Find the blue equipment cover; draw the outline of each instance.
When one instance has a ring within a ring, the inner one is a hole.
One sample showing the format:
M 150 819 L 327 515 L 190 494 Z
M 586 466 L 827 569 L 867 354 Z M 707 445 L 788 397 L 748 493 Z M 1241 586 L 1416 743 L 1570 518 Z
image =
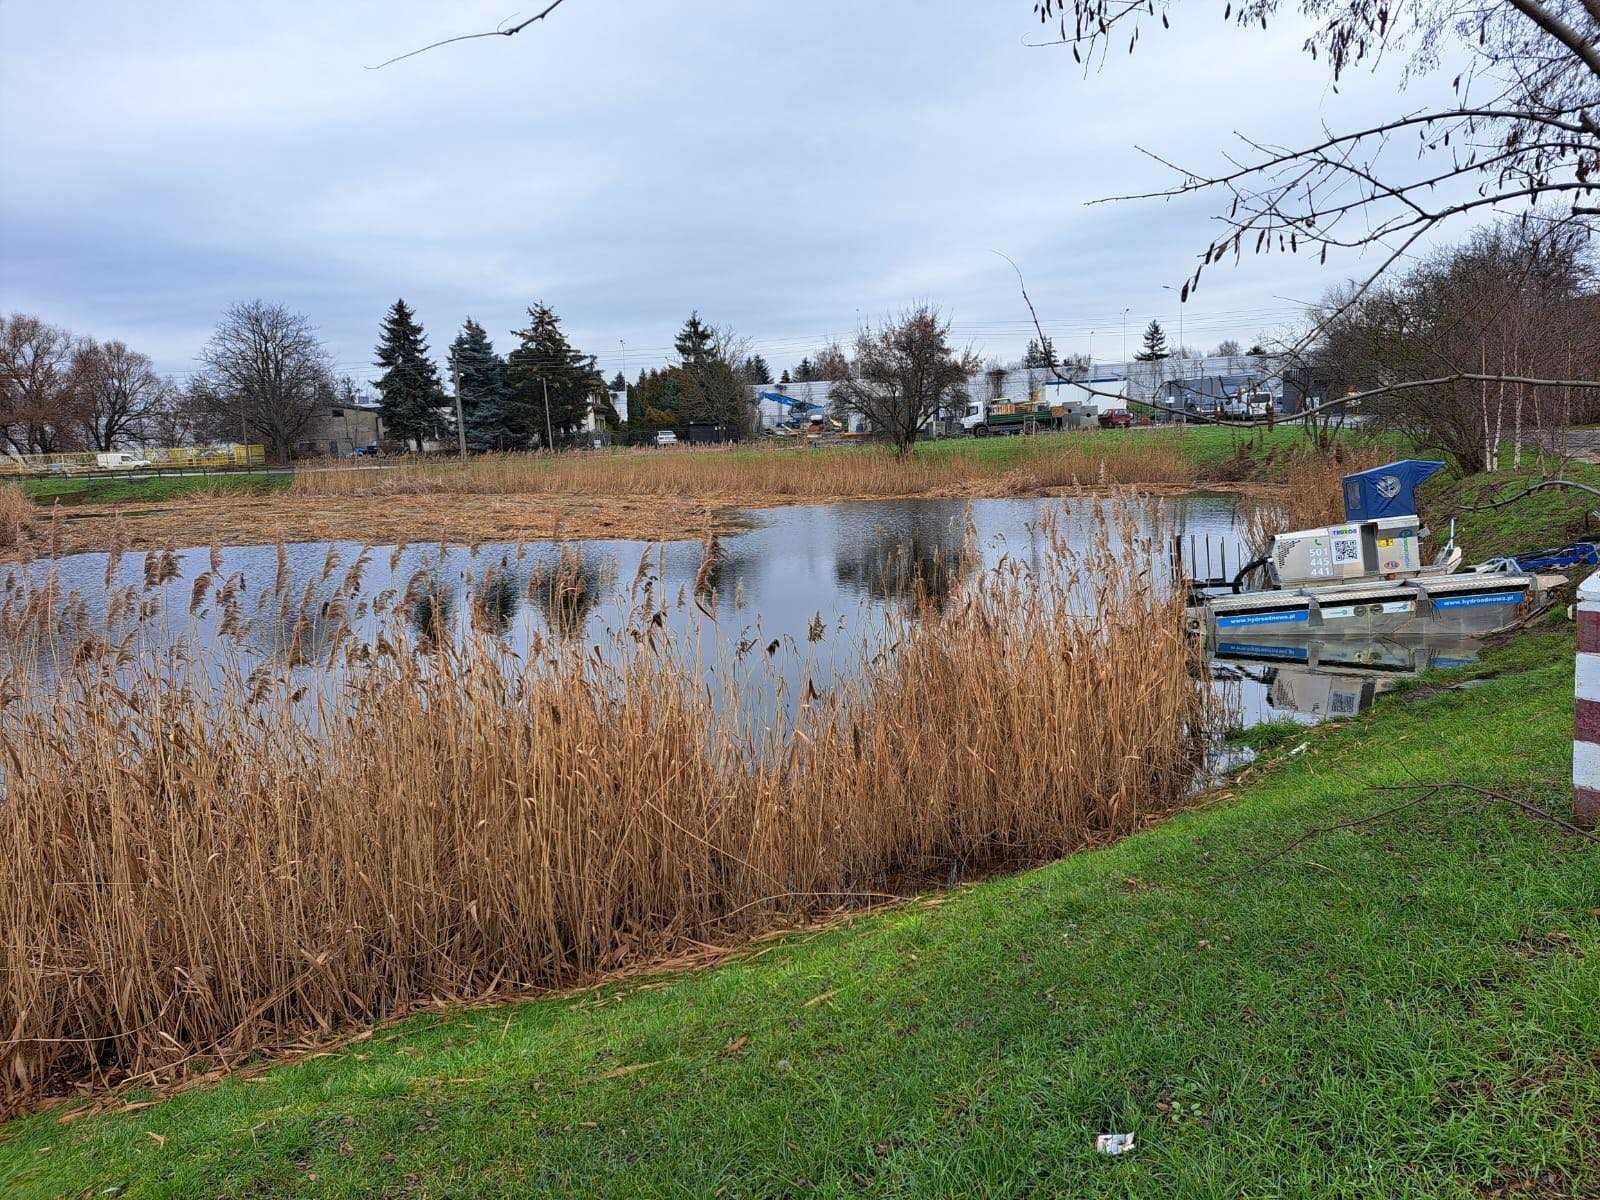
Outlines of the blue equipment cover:
M 803 413 L 821 407 L 805 400 L 790 397 L 780 392 L 772 391 L 764 391 L 759 394 L 760 398 L 789 408 L 793 413 Z
M 1445 467 L 1445 462 L 1429 460 L 1402 460 L 1380 467 L 1346 476 L 1343 481 L 1346 520 L 1353 523 L 1377 518 L 1416 515 L 1415 489 L 1434 474 Z
M 1527 572 L 1569 569 L 1578 566 L 1600 566 L 1600 546 L 1592 542 L 1584 542 L 1557 549 L 1544 550 L 1516 556 L 1514 560 L 1518 569 Z

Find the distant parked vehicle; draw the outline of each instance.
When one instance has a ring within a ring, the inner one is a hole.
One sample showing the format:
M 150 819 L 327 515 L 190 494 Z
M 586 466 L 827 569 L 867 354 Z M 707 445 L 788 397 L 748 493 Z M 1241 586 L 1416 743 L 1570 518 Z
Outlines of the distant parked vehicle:
M 671 430 L 659 430 L 655 436 L 655 442 L 657 446 L 674 446 L 678 444 L 678 439 L 676 433 Z
M 1133 415 L 1126 409 L 1115 409 L 1102 413 L 1098 418 L 1098 425 L 1104 429 L 1122 429 L 1131 427 L 1134 423 Z
M 353 455 L 359 457 L 378 457 L 380 450 L 377 444 L 369 445 L 358 447 L 353 451 Z
M 154 465 L 150 460 L 125 452 L 104 452 L 95 454 L 97 469 L 108 470 L 125 470 L 150 468 Z

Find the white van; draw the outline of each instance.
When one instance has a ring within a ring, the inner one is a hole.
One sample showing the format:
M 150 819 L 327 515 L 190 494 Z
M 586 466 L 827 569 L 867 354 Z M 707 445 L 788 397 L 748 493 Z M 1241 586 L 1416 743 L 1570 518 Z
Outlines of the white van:
M 149 468 L 153 466 L 152 461 L 127 452 L 104 452 L 96 454 L 96 465 L 99 470 L 125 470 Z

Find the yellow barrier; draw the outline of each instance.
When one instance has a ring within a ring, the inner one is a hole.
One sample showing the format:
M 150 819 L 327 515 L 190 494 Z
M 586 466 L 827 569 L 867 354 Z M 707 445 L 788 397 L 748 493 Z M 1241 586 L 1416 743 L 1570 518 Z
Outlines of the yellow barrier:
M 0 476 L 23 476 L 53 474 L 82 474 L 100 471 L 245 468 L 264 466 L 266 461 L 264 447 L 260 445 L 223 444 L 214 446 L 154 448 L 129 452 L 149 463 L 149 467 L 103 467 L 98 453 L 93 451 L 46 454 L 0 456 Z

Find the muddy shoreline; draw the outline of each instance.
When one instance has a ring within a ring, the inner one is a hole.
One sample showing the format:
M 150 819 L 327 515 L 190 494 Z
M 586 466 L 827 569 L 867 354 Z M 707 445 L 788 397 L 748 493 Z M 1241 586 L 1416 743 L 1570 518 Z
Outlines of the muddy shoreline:
M 344 541 L 381 545 L 433 542 L 467 545 L 501 542 L 620 539 L 662 541 L 701 539 L 712 533 L 723 537 L 748 528 L 747 510 L 785 506 L 941 498 L 1000 499 L 1127 494 L 1162 496 L 1227 493 L 1271 498 L 1282 493 L 1282 485 L 1212 482 L 1016 489 L 997 479 L 993 488 L 970 484 L 895 495 L 798 496 L 771 492 L 718 497 L 439 493 L 326 497 L 284 493 L 37 507 L 24 544 L 0 550 L 0 564 L 119 549 L 131 551 L 202 546 Z

